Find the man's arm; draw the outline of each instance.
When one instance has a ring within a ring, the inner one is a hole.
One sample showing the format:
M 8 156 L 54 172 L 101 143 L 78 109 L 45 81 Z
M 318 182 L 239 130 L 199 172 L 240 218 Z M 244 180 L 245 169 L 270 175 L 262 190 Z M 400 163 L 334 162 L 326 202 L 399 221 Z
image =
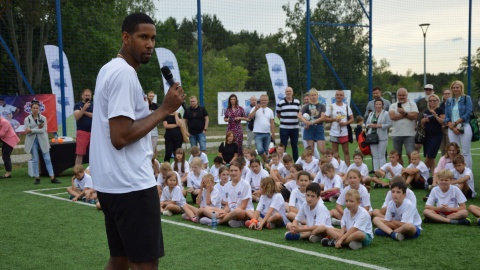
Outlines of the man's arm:
M 138 140 L 147 134 L 162 121 L 167 116 L 171 113 L 177 110 L 177 109 L 183 102 L 186 96 L 182 87 L 176 82 L 169 90 L 163 101 L 162 105 L 155 111 L 144 118 L 136 120 L 133 120 L 125 116 L 119 116 L 109 119 L 110 135 L 113 146 L 118 150 Z
M 204 133 L 208 128 L 209 124 L 209 116 L 205 116 L 204 120 L 205 119 Z
M 270 119 L 270 123 L 271 135 L 272 140 L 275 141 L 275 126 L 274 119 Z
M 90 102 L 86 102 L 83 107 L 74 111 L 74 117 L 77 122 L 83 115 L 89 116 L 88 117 L 92 118 L 93 114 L 90 112 L 85 111 L 88 109 L 91 104 Z

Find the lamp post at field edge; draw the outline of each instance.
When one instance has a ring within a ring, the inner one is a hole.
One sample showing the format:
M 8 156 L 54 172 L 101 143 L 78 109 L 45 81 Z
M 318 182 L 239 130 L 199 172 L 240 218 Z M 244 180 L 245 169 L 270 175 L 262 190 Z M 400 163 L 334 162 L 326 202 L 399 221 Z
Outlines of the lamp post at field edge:
M 420 28 L 421 27 L 424 39 L 424 82 L 423 86 L 425 86 L 427 82 L 426 81 L 426 35 L 428 28 L 431 25 L 428 23 L 422 23 L 424 24 L 419 24 Z M 424 28 L 425 26 L 425 30 Z

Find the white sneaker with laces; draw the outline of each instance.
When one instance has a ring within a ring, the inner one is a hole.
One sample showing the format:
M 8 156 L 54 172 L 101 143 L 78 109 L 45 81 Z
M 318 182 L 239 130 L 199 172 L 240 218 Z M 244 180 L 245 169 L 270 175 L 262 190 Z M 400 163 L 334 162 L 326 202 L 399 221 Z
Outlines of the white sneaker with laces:
M 171 216 L 174 214 L 169 210 L 165 210 L 164 212 L 163 210 L 163 215 L 167 216 Z
M 335 226 L 339 226 L 341 225 L 341 221 L 337 219 L 332 217 L 331 222 L 332 225 Z
M 237 228 L 245 226 L 244 225 L 244 221 L 240 220 L 231 220 L 228 222 L 229 226 L 231 226 L 233 228 Z
M 204 225 L 211 226 L 212 220 L 210 218 L 206 217 L 202 217 L 200 220 L 200 224 Z
M 349 247 L 353 250 L 359 249 L 363 247 L 361 246 L 363 246 L 361 242 L 355 241 L 353 241 L 349 243 Z

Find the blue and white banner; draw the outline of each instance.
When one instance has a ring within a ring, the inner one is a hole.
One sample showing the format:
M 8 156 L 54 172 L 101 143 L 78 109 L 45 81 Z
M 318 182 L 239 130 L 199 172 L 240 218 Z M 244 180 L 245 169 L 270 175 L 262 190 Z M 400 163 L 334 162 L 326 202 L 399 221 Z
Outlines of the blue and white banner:
M 272 53 L 268 53 L 266 56 L 268 64 L 270 76 L 275 97 L 276 104 L 285 97 L 285 90 L 288 86 L 287 76 L 286 72 L 286 68 L 283 59 L 278 54 Z
M 160 67 L 167 66 L 169 67 L 172 73 L 174 81 L 180 83 L 181 85 L 181 80 L 179 68 L 177 60 L 173 52 L 165 48 L 155 48 Z M 164 88 L 164 94 L 166 95 L 170 87 L 162 75 L 163 84 Z
M 328 106 L 335 103 L 336 102 L 335 95 L 337 91 L 338 90 L 318 90 L 317 88 L 318 94 L 318 99 L 319 103 L 323 104 L 327 106 Z M 343 102 L 349 105 L 351 104 L 351 90 L 344 90 L 344 98 Z
M 73 114 L 73 108 L 75 104 L 73 90 L 72 80 L 68 60 L 64 52 L 63 54 L 64 78 L 65 104 L 61 104 L 61 98 L 60 75 L 59 54 L 59 50 L 57 46 L 53 45 L 45 45 L 44 48 L 47 61 L 50 78 L 52 93 L 56 95 L 56 100 L 57 122 L 60 126 L 62 122 L 62 112 L 65 108 L 66 119 Z M 72 136 L 74 134 L 68 134 L 68 136 Z M 67 130 L 67 132 L 72 132 L 74 131 Z
M 231 94 L 235 94 L 238 99 L 238 103 L 245 111 L 248 106 L 250 106 L 250 97 L 255 96 L 259 101 L 259 97 L 264 94 L 267 94 L 266 91 L 257 91 L 255 92 L 218 92 L 217 95 L 217 100 L 218 112 L 217 116 L 218 120 L 218 124 L 226 124 L 228 123 L 224 121 L 224 113 L 228 106 L 228 100 Z

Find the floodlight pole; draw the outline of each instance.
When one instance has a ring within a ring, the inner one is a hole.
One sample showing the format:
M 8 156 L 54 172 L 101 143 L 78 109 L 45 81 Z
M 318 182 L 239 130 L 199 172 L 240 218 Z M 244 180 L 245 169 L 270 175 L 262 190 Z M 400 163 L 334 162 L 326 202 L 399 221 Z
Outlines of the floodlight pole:
M 419 25 L 421 27 L 424 39 L 424 82 L 423 86 L 425 86 L 427 82 L 426 81 L 426 35 L 428 28 L 431 25 L 428 23 L 424 23 Z M 425 26 L 425 30 L 424 28 Z

